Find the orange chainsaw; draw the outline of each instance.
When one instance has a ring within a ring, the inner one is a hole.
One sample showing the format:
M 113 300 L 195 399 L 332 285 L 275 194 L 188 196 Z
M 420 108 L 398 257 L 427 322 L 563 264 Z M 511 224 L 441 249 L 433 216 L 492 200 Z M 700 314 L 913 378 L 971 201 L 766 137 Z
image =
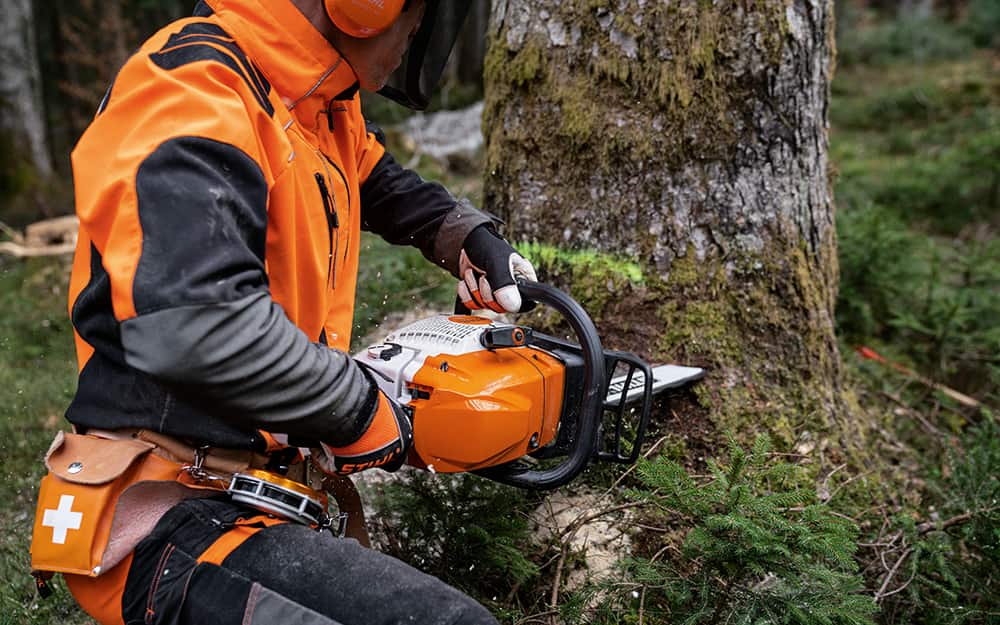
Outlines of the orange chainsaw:
M 633 464 L 641 451 L 654 395 L 689 384 L 705 375 L 699 368 L 664 365 L 653 368 L 632 353 L 604 350 L 594 324 L 584 309 L 564 292 L 540 283 L 520 281 L 521 297 L 558 311 L 575 333 L 576 343 L 536 332 L 526 327 L 467 314 L 439 315 L 416 322 L 389 334 L 384 341 L 354 355 L 373 372 L 382 391 L 405 407 L 412 417 L 414 436 L 408 464 L 439 473 L 473 472 L 499 482 L 524 488 L 545 489 L 562 486 L 580 474 L 592 460 Z

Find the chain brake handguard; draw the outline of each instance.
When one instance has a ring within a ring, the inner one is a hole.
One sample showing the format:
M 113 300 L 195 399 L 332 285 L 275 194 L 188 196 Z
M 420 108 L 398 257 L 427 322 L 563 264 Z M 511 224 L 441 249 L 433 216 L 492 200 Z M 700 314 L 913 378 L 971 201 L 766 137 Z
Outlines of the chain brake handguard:
M 651 367 L 634 353 L 603 349 L 605 378 L 600 393 L 603 400 L 592 456 L 594 460 L 626 464 L 634 463 L 637 459 L 644 441 L 653 401 L 653 376 Z M 552 443 L 532 453 L 532 457 L 539 459 L 548 459 L 567 455 L 571 450 L 574 436 L 580 415 L 578 399 L 571 398 L 567 403 L 560 418 L 560 429 L 556 438 Z M 580 345 L 536 332 L 530 341 L 533 346 L 558 355 L 561 359 L 576 358 L 583 359 Z M 623 390 L 632 388 L 634 379 L 641 378 L 641 394 L 621 392 L 615 400 L 608 400 L 613 378 L 624 378 L 624 382 L 617 382 L 616 386 L 621 385 Z M 624 435 L 630 424 L 633 435 L 627 440 Z M 570 382 L 567 386 L 567 391 L 576 390 Z M 620 369 L 625 372 L 618 376 L 613 375 Z M 635 412 L 629 415 L 634 406 Z

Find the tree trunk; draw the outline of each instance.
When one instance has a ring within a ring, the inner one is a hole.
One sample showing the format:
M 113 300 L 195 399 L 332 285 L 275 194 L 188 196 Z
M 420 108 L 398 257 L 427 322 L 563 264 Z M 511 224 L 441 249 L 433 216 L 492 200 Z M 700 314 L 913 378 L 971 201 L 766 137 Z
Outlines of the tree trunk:
M 30 163 L 40 178 L 48 177 L 52 171 L 51 157 L 46 138 L 44 110 L 41 94 L 41 80 L 37 52 L 31 0 L 0 0 L 0 102 L 2 130 L 19 153 L 17 157 Z M 10 162 L 10 156 L 4 156 L 4 162 Z
M 623 282 L 590 264 L 587 271 L 574 271 L 564 285 L 590 308 L 608 344 L 638 351 L 652 361 L 691 362 L 709 370 L 696 395 L 716 429 L 748 434 L 765 427 L 790 446 L 818 436 L 856 440 L 834 335 L 833 310 L 837 286 L 836 242 L 827 163 L 827 110 L 834 52 L 832 0 L 613 1 L 499 0 L 494 2 L 486 67 L 487 99 L 483 118 L 487 144 L 486 206 L 503 217 L 514 240 L 598 251 L 613 268 L 622 257 L 642 269 Z M 549 280 L 567 275 L 543 265 Z

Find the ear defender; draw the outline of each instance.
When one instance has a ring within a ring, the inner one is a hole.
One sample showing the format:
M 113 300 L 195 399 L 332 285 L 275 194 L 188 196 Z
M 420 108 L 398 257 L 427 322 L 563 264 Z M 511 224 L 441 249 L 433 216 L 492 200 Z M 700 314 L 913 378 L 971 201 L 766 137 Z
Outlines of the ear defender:
M 324 0 L 325 9 L 333 24 L 340 30 L 348 35 L 358 38 L 367 38 L 372 37 L 386 30 L 399 16 L 407 0 Z

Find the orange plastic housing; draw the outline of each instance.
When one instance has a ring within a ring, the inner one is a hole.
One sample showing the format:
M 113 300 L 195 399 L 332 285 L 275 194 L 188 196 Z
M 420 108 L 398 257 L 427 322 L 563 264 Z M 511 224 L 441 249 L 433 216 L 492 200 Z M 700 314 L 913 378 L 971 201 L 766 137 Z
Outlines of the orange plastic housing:
M 414 444 L 409 463 L 436 472 L 464 472 L 493 466 L 514 460 L 550 442 L 556 434 L 562 407 L 564 383 L 564 368 L 561 362 L 544 351 L 529 347 L 522 347 L 429 357 L 413 378 L 414 399 L 409 404 L 413 408 Z

